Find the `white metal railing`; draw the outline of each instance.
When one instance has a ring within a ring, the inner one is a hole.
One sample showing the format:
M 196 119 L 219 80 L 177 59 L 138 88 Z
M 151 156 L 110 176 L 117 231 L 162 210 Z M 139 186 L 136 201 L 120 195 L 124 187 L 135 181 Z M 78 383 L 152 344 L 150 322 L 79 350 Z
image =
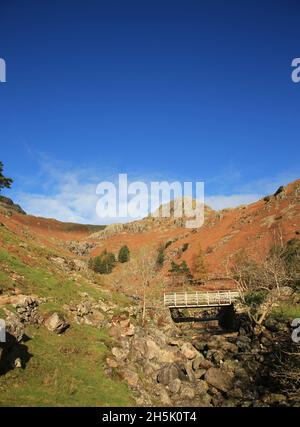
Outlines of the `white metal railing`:
M 224 290 L 226 291 L 220 290 L 221 291 L 193 292 L 182 292 L 164 293 L 164 306 L 169 307 L 199 307 L 222 306 L 230 305 L 241 296 L 238 291 Z

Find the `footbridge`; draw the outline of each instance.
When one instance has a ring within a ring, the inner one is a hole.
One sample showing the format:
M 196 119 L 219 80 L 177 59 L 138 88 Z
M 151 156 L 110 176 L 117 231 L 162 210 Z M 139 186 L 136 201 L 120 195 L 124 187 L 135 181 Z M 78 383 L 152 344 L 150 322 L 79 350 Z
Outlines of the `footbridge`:
M 164 306 L 170 308 L 203 308 L 216 307 L 231 306 L 240 296 L 240 292 L 233 290 L 220 290 L 218 291 L 199 291 L 191 292 L 193 291 L 179 292 L 172 292 L 164 294 Z

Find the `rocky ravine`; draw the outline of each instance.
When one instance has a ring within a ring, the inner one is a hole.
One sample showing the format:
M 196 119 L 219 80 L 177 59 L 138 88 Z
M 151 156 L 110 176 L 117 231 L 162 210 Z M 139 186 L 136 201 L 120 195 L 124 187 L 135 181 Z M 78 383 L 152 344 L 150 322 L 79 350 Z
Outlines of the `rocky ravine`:
M 67 318 L 78 323 L 108 330 L 113 343 L 106 357 L 106 375 L 113 377 L 117 376 L 126 382 L 131 389 L 138 406 L 203 407 L 246 406 L 299 406 L 300 402 L 299 394 L 293 398 L 276 389 L 276 383 L 272 377 L 273 366 L 280 348 L 280 341 L 290 339 L 291 330 L 288 325 L 274 320 L 265 322 L 267 327 L 257 333 L 251 326 L 246 316 L 240 314 L 238 331 L 227 332 L 217 327 L 203 328 L 204 323 L 174 323 L 168 310 L 149 311 L 144 326 L 141 326 L 141 309 L 133 304 L 116 314 L 114 307 L 101 300 L 94 302 L 84 295 L 82 302 L 75 306 L 64 305 L 65 316 L 59 313 L 39 314 L 39 304 L 43 304 L 43 300 L 28 296 L 19 296 L 15 305 L 16 313 L 7 311 L 6 321 L 8 336 L 7 344 L 0 344 L 1 373 L 8 369 L 25 367 L 20 350 L 21 342 L 28 324 L 46 327 L 50 332 L 63 335 L 67 328 L 72 327 Z
M 160 315 L 151 314 L 151 320 L 143 327 L 133 325 L 130 320 L 125 318 L 113 324 L 109 332 L 116 340 L 116 346 L 111 349 L 111 354 L 106 360 L 108 366 L 107 375 L 117 375 L 126 380 L 133 391 L 138 406 L 193 406 L 198 407 L 243 406 L 299 406 L 297 399 L 292 401 L 285 395 L 271 389 L 274 383 L 268 381 L 279 345 L 278 340 L 281 335 L 289 336 L 290 332 L 288 325 L 274 322 L 269 325 L 273 332 L 266 328 L 257 336 L 245 317 L 241 317 L 239 330 L 237 332 L 225 333 L 216 328 L 214 332 L 201 329 L 190 323 L 175 325 L 167 311 Z

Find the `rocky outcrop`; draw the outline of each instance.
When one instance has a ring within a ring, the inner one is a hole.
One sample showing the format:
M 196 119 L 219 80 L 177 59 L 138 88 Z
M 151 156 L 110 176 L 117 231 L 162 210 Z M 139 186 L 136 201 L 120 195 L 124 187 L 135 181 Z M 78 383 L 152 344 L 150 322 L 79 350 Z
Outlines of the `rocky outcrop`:
M 33 324 L 38 324 L 42 322 L 42 317 L 39 315 L 38 310 L 39 301 L 34 297 L 29 296 L 25 296 L 21 298 L 19 298 L 19 303 L 15 304 L 16 310 L 19 316 L 20 321 L 24 323 Z
M 44 323 L 45 326 L 48 330 L 57 334 L 61 334 L 62 333 L 70 326 L 69 324 L 63 315 L 59 313 L 54 313 L 49 315 L 45 318 Z
M 74 253 L 79 256 L 86 256 L 90 254 L 91 250 L 95 248 L 96 244 L 94 242 L 90 242 L 84 241 L 85 242 L 75 241 L 68 241 L 63 243 L 63 247 L 67 249 L 71 252 Z
M 78 259 L 69 259 L 61 257 L 55 256 L 54 258 L 53 256 L 48 259 L 56 266 L 56 267 L 65 272 L 72 271 L 85 271 L 88 269 L 86 261 Z
M 19 316 L 5 309 L 6 315 L 5 320 L 6 338 L 5 342 L 0 342 L 0 374 L 8 370 L 9 368 L 20 367 L 22 366 L 22 362 L 19 356 L 18 348 L 21 341 L 24 335 L 24 326 L 19 317 Z
M 26 213 L 19 205 L 14 203 L 10 198 L 4 196 L 0 196 L 0 211 L 3 211 L 4 215 L 5 213 L 9 213 L 16 212 L 25 215 L 26 215 Z

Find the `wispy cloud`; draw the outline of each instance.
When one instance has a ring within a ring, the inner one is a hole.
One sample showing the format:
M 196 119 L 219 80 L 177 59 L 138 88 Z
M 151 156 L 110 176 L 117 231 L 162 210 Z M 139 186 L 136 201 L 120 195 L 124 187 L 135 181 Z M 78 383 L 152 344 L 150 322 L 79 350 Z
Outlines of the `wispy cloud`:
M 235 194 L 226 196 L 222 195 L 211 196 L 205 197 L 205 203 L 212 208 L 216 210 L 220 210 L 226 208 L 232 207 L 236 207 L 241 205 L 248 204 L 252 203 L 260 199 L 262 195 L 258 193 L 253 193 L 247 194 Z
M 93 168 L 75 168 L 64 162 L 57 162 L 44 156 L 40 161 L 40 169 L 38 174 L 39 188 L 31 192 L 30 187 L 30 179 L 26 181 L 25 188 L 14 192 L 13 197 L 25 210 L 32 215 L 55 218 L 64 221 L 95 224 L 107 224 L 115 222 L 126 222 L 129 218 L 104 219 L 97 216 L 96 207 L 99 197 L 96 193 L 97 184 L 103 180 L 117 183 L 117 173 L 113 173 L 107 169 L 101 173 Z M 269 178 L 265 178 L 239 185 L 232 185 L 233 191 L 220 194 L 209 194 L 210 181 L 206 182 L 206 191 L 209 195 L 205 197 L 205 203 L 217 210 L 229 207 L 235 207 L 242 204 L 248 204 L 256 201 L 264 195 L 274 192 L 278 186 L 298 178 L 292 172 Z M 151 179 L 148 174 L 146 178 L 134 176 L 133 180 L 139 180 L 149 183 Z M 151 180 L 165 180 L 161 177 L 157 179 L 158 174 L 154 174 Z

